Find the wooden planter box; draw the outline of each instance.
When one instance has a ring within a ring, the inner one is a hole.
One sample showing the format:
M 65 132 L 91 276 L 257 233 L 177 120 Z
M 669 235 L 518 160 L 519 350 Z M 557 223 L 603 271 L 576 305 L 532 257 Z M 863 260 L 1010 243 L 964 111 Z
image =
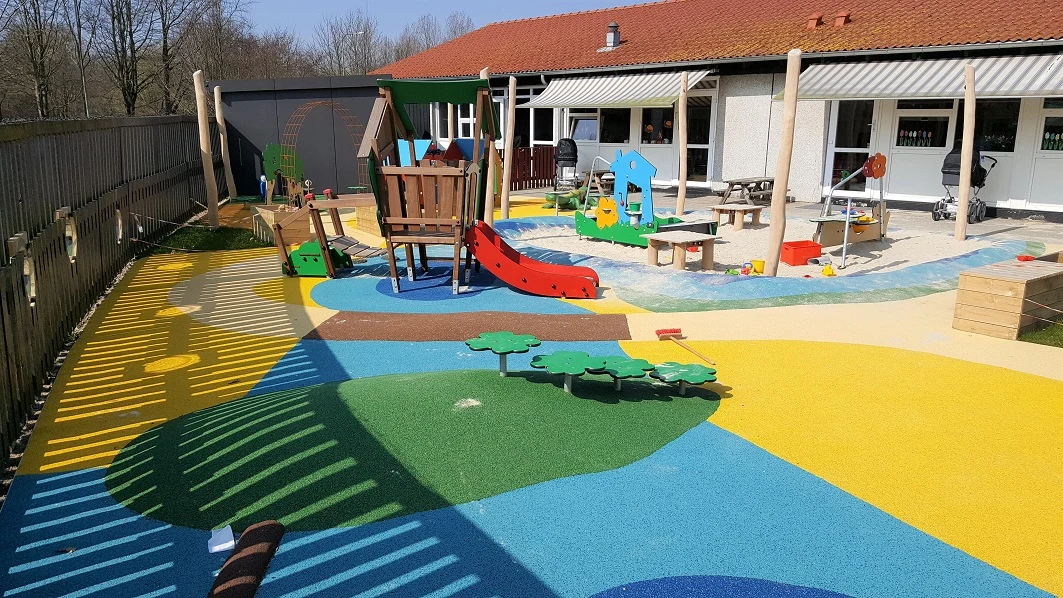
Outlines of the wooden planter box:
M 1063 309 L 1063 263 L 1057 261 L 1035 260 L 1027 262 L 1016 261 L 993 264 L 961 272 L 953 323 L 955 329 L 1008 339 L 1017 339 L 1020 334 L 1048 326 L 1042 319 L 1051 319 L 1060 314 L 1056 310 Z

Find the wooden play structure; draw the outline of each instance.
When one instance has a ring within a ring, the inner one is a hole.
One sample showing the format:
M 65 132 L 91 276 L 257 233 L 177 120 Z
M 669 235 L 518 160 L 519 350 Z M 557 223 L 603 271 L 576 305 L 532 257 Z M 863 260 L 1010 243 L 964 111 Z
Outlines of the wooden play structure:
M 291 276 L 320 276 L 335 277 L 338 271 L 382 254 L 382 250 L 359 243 L 356 239 L 345 235 L 339 209 L 356 207 L 364 204 L 364 200 L 355 199 L 319 200 L 306 200 L 304 205 L 293 212 L 287 213 L 282 212 L 273 214 L 281 219 L 273 223 L 273 236 L 284 274 Z M 309 234 L 310 240 L 303 241 L 297 249 L 290 252 L 288 242 L 293 236 L 289 234 L 286 239 L 286 230 L 304 240 Z M 333 235 L 329 235 L 321 214 L 324 210 L 328 214 Z
M 428 245 L 444 245 L 453 249 L 445 259 L 452 265 L 451 279 L 452 293 L 458 294 L 463 247 L 466 282 L 471 280 L 473 259 L 501 280 L 524 291 L 545 296 L 577 298 L 597 297 L 598 275 L 590 268 L 544 264 L 521 254 L 504 242 L 484 219 L 487 184 L 487 147 L 494 143 L 498 128 L 487 79 L 442 81 L 378 81 L 381 97 L 376 101 L 358 155 L 367 162 L 380 234 L 384 239 L 394 293 L 401 291 L 397 251 L 403 248 L 407 277 L 411 281 L 428 269 L 429 258 Z M 349 263 L 345 257 L 364 257 L 368 248 L 343 235 L 338 209 L 365 206 L 357 200 L 313 199 L 274 226 L 274 238 L 287 275 L 301 274 L 302 250 L 289 254 L 284 236 L 285 227 L 308 217 L 317 233 L 317 253 L 328 277 Z M 441 156 L 418 160 L 407 106 L 437 103 L 474 106 L 475 121 L 470 154 L 458 156 L 461 144 L 453 143 Z M 337 236 L 326 235 L 320 212 L 328 211 Z M 312 255 L 315 246 L 306 248 Z M 404 149 L 409 156 L 399 156 Z

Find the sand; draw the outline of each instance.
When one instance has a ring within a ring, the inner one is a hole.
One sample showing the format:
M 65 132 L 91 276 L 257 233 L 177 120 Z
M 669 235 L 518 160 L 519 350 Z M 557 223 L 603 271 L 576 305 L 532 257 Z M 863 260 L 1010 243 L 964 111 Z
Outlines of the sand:
M 840 269 L 842 250 L 841 246 L 824 249 L 824 257 L 830 256 L 838 276 L 874 272 L 886 272 L 967 253 L 990 246 L 990 242 L 981 239 L 955 240 L 951 233 L 936 233 L 890 229 L 884 241 L 865 241 L 851 245 L 845 269 Z M 573 228 L 564 226 L 549 226 L 518 233 L 512 239 L 539 247 L 635 263 L 645 263 L 647 249 L 590 239 L 579 239 Z M 729 268 L 741 268 L 743 263 L 755 259 L 763 259 L 767 248 L 769 227 L 766 223 L 753 227 L 748 222 L 743 230 L 737 231 L 730 225 L 723 225 L 719 229 L 714 251 L 715 271 L 722 273 Z M 804 219 L 788 219 L 786 241 L 811 239 L 817 225 Z M 821 267 L 812 265 L 792 266 L 781 262 L 777 276 L 798 277 L 807 275 L 820 276 Z M 700 261 L 700 253 L 687 252 L 688 267 L 694 269 Z M 663 266 L 671 262 L 671 252 L 661 251 L 660 261 Z

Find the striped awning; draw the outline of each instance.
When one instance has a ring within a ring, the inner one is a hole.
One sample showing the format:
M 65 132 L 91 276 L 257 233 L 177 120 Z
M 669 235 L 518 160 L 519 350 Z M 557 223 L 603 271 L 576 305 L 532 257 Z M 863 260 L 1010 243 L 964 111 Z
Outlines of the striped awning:
M 962 98 L 964 94 L 964 66 L 970 64 L 975 68 L 976 93 L 977 97 L 1039 97 L 1063 95 L 1063 55 L 1028 55 L 930 60 L 821 64 L 812 65 L 801 74 L 798 95 L 799 99 L 946 99 Z
M 543 92 L 522 106 L 528 107 L 553 108 L 669 107 L 677 100 L 680 93 L 680 72 L 614 75 L 610 76 L 578 77 L 552 80 Z M 710 72 L 708 71 L 690 71 L 688 75 L 688 89 L 693 87 Z

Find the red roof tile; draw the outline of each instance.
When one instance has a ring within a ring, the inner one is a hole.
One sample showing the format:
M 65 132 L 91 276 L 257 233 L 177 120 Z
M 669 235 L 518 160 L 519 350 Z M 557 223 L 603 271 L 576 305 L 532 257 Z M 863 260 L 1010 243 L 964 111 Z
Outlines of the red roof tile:
M 494 23 L 436 47 L 377 70 L 401 78 L 471 76 L 487 66 L 493 74 L 603 68 L 630 65 L 783 55 L 795 46 L 806 52 L 870 50 L 1037 40 L 1063 39 L 1063 0 L 767 0 L 675 0 L 663 2 Z M 615 20 L 620 26 L 622 45 L 613 51 L 602 52 L 608 22 Z M 811 31 L 806 28 L 809 15 L 822 12 L 824 24 Z M 835 28 L 834 14 L 850 11 L 852 22 Z

